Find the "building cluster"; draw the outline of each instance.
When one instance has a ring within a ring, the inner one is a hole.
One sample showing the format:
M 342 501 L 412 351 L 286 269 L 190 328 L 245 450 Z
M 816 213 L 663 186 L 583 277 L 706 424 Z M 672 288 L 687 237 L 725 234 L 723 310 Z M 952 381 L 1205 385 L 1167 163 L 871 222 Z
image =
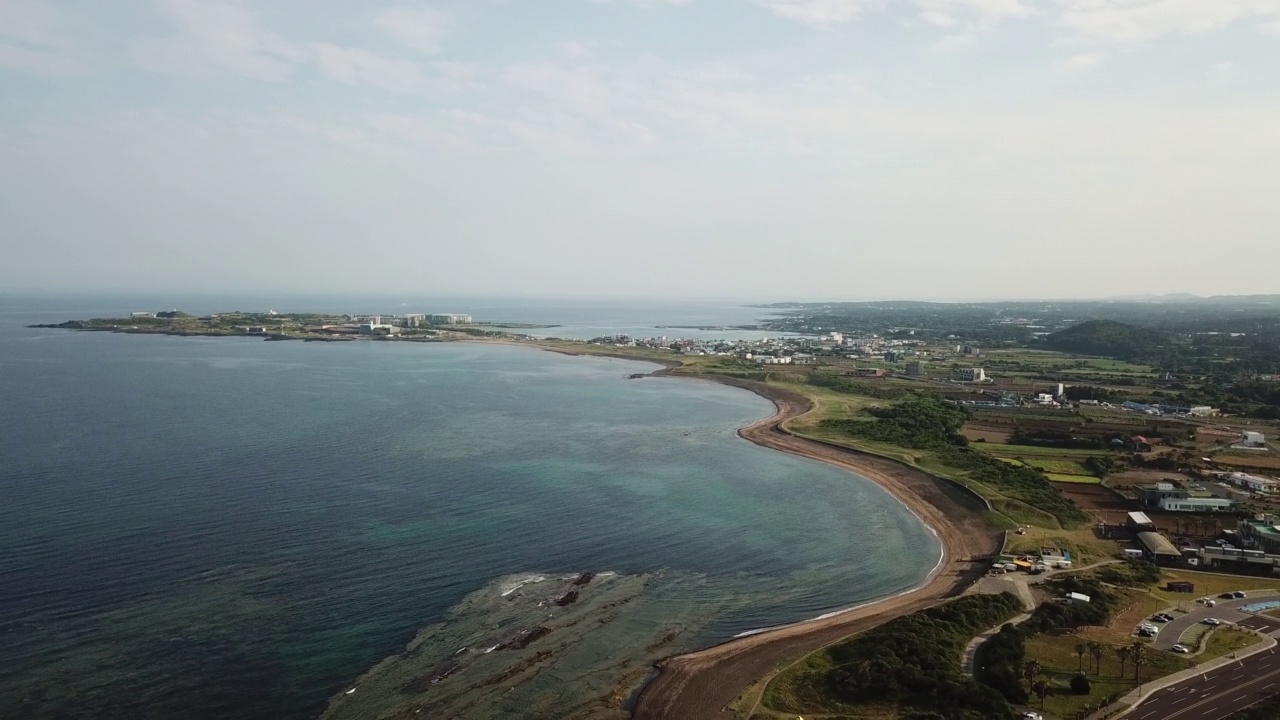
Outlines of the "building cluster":
M 1120 405 L 1121 409 L 1131 412 L 1148 415 L 1157 416 L 1198 417 L 1210 417 L 1220 415 L 1220 410 L 1207 406 L 1193 406 L 1177 403 L 1146 404 L 1134 401 L 1125 401 Z M 1107 403 L 1103 406 L 1111 407 Z
M 397 315 L 348 315 L 348 320 L 353 323 L 389 327 L 411 328 L 432 325 L 468 325 L 473 323 L 472 316 L 465 314 L 428 314 L 413 313 Z

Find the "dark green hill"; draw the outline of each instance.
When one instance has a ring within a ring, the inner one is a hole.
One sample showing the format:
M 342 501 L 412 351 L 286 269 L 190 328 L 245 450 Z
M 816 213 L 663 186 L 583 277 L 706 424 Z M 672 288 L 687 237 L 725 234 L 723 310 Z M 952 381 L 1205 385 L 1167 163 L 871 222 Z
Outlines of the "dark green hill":
M 1165 351 L 1172 339 L 1164 333 L 1120 322 L 1107 320 L 1095 320 L 1085 322 L 1051 334 L 1044 340 L 1050 349 L 1077 354 L 1102 356 L 1130 360 L 1150 360 L 1160 357 Z

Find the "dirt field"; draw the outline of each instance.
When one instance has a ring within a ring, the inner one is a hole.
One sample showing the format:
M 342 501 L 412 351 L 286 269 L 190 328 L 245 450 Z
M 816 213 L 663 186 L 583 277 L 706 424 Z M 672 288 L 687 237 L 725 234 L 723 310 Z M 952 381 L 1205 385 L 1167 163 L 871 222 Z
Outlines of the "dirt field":
M 1230 455 L 1222 454 L 1214 455 L 1213 460 L 1214 464 L 1232 469 L 1256 468 L 1269 471 L 1280 470 L 1280 455 L 1266 451 L 1257 451 L 1244 454 L 1234 454 Z
M 977 441 L 981 441 L 991 443 L 1003 444 L 1008 442 L 1011 434 L 1007 429 L 1001 429 L 989 426 L 972 424 L 967 424 L 961 429 L 961 433 L 972 442 Z
M 1106 485 L 1117 490 L 1129 489 L 1138 484 L 1150 484 L 1161 482 L 1177 481 L 1187 485 L 1198 481 L 1188 475 L 1167 471 L 1139 469 L 1132 469 L 1124 472 L 1111 475 L 1106 479 Z
M 1109 522 L 1123 522 L 1123 517 L 1116 518 L 1116 514 L 1130 511 L 1136 509 L 1136 504 L 1124 499 L 1108 488 L 1098 484 L 1066 483 L 1053 483 L 1054 487 L 1062 491 L 1066 497 L 1086 510 L 1103 516 Z

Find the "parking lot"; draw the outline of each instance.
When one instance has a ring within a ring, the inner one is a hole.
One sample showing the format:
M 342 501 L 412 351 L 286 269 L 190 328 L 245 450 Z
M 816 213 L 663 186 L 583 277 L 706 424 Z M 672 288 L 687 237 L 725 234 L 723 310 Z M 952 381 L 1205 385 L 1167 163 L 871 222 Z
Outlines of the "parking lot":
M 1280 593 L 1269 590 L 1246 591 L 1247 597 L 1230 599 L 1212 598 L 1216 603 L 1213 608 L 1197 603 L 1190 606 L 1189 612 L 1182 614 L 1175 611 L 1170 613 L 1175 616 L 1175 620 L 1165 623 L 1151 623 L 1158 628 L 1158 633 L 1151 642 L 1155 649 L 1168 651 L 1181 642 L 1187 631 L 1202 625 L 1205 619 L 1214 618 L 1221 620 L 1224 624 L 1237 625 L 1275 635 L 1280 634 L 1280 619 L 1262 615 L 1243 612 L 1238 609 L 1269 600 L 1276 600 Z

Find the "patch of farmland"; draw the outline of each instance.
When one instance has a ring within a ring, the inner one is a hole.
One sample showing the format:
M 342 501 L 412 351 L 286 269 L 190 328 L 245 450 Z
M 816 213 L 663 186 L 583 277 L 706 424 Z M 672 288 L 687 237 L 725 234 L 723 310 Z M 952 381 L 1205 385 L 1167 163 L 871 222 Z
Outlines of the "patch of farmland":
M 1121 513 L 1134 509 L 1136 505 L 1105 486 L 1098 484 L 1056 482 L 1052 485 L 1059 489 L 1070 500 L 1085 510 L 1102 513 Z M 1110 521 L 1123 522 L 1123 516 L 1110 517 Z
M 1027 464 L 1038 468 L 1047 473 L 1055 473 L 1067 475 L 1087 475 L 1091 474 L 1081 463 L 1066 459 L 1048 459 L 1039 457 L 1022 460 Z
M 1280 456 L 1266 451 L 1256 451 L 1243 455 L 1230 455 L 1220 454 L 1213 456 L 1213 462 L 1218 465 L 1245 468 L 1251 468 L 1280 469 Z
M 993 445 L 981 448 L 987 452 L 1003 456 L 1025 457 L 1061 457 L 1084 458 L 1095 456 L 1106 456 L 1110 452 L 1106 450 L 1074 449 L 1019 445 Z
M 1094 476 L 1053 473 L 1046 473 L 1052 482 L 1078 484 L 1091 484 L 1100 485 L 1101 481 L 1098 477 Z
M 982 425 L 966 424 L 961 430 L 961 434 L 972 442 L 979 441 L 990 443 L 998 443 L 1003 444 L 1008 442 L 1011 434 L 1009 431 L 994 427 Z

